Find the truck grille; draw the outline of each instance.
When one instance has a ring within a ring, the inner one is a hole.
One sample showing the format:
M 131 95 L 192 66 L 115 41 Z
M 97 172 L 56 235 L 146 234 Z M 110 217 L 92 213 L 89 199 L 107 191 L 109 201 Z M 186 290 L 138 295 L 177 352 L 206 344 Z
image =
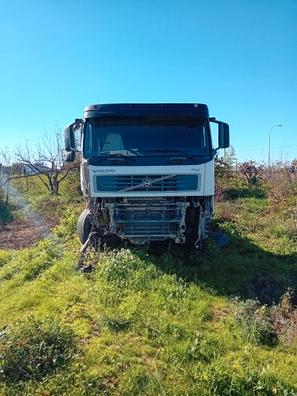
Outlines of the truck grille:
M 123 232 L 126 237 L 141 238 L 140 237 L 144 238 L 149 237 L 155 240 L 167 238 L 171 238 L 176 237 L 177 225 L 173 223 L 165 223 L 158 222 L 160 223 L 131 223 L 124 226 Z
M 131 192 L 135 191 L 138 192 L 142 191 L 157 192 L 164 192 L 187 191 L 196 190 L 198 187 L 198 182 L 199 180 L 197 175 L 173 175 L 172 177 L 169 175 L 125 175 L 111 176 L 96 176 L 96 183 L 97 191 L 108 192 Z
M 123 239 L 127 238 L 136 243 L 143 243 L 152 240 L 159 240 L 172 239 L 182 235 L 179 227 L 185 227 L 185 219 L 186 209 L 188 204 L 185 202 L 151 201 L 148 202 L 140 200 L 126 203 L 113 203 L 107 204 L 111 219 L 112 232 L 117 234 Z

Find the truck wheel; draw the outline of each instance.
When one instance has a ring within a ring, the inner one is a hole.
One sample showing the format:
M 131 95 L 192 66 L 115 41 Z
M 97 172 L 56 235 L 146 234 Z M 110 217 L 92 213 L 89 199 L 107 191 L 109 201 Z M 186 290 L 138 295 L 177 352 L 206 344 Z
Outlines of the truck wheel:
M 77 232 L 80 240 L 83 245 L 86 242 L 91 231 L 92 225 L 90 219 L 90 213 L 88 209 L 84 209 L 80 216 L 79 217 L 77 225 Z

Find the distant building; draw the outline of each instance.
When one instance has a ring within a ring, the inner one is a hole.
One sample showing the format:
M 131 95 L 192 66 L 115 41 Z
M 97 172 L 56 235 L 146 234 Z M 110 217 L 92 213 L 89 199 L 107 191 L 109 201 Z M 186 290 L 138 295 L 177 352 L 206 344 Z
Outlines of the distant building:
M 48 173 L 52 170 L 49 167 L 43 164 L 32 164 L 32 166 L 25 164 L 22 165 L 21 173 L 28 176 L 35 175 L 42 173 Z

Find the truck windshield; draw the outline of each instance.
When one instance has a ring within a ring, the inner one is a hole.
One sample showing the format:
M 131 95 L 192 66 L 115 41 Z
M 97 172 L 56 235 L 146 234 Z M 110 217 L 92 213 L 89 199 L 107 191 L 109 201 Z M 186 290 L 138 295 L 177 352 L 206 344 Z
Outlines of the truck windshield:
M 87 120 L 85 128 L 84 139 L 84 158 L 90 158 L 105 157 L 109 154 L 119 154 L 129 156 L 158 157 L 181 156 L 199 156 L 206 157 L 210 155 L 211 144 L 208 123 L 203 119 L 199 119 L 192 117 L 172 117 L 168 118 L 154 117 L 140 117 L 136 118 L 128 117 L 122 117 L 116 118 L 106 117 Z

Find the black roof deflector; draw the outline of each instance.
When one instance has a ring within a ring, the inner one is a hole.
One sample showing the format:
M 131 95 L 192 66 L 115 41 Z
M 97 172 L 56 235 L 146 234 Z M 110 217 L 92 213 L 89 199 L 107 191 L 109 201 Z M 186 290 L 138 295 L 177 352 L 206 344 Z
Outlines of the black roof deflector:
M 122 103 L 120 104 L 96 104 L 87 106 L 84 110 L 84 119 L 91 118 L 109 116 L 129 116 L 133 117 L 158 116 L 181 116 L 209 118 L 208 108 L 206 104 L 174 103 L 157 103 L 145 104 L 141 103 L 134 104 Z

